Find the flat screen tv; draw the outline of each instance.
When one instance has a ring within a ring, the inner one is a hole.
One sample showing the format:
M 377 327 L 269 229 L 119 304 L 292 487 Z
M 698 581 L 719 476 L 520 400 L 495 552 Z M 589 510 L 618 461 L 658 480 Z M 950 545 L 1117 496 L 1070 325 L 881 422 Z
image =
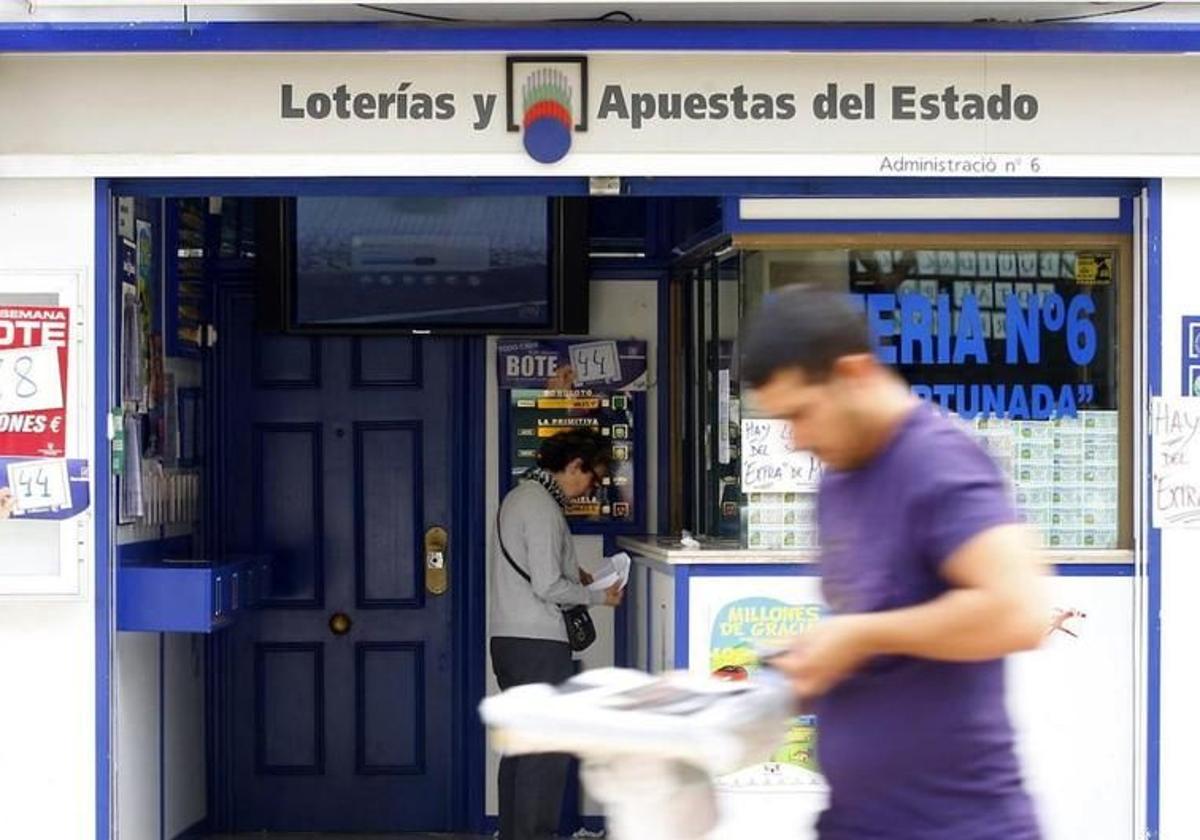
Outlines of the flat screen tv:
M 527 196 L 319 196 L 261 199 L 256 215 L 261 263 L 260 324 L 265 327 L 310 334 L 513 333 L 522 334 L 587 333 L 587 273 L 586 206 L 582 200 Z

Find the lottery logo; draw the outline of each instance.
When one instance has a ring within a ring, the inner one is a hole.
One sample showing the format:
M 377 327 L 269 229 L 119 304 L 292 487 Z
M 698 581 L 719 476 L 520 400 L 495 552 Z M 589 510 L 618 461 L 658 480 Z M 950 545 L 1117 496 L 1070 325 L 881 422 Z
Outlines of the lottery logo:
M 587 66 L 585 57 L 559 57 L 509 56 L 507 88 L 508 132 L 521 132 L 523 148 L 531 158 L 542 164 L 551 164 L 562 160 L 571 149 L 574 135 L 587 130 Z

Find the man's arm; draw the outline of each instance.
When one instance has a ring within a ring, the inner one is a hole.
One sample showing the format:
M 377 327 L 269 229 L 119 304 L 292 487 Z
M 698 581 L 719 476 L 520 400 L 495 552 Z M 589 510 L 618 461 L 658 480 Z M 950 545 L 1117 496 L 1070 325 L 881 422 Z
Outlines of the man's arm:
M 1045 634 L 1048 612 L 1043 602 L 1039 566 L 1026 529 L 1019 526 L 1005 525 L 986 529 L 954 551 L 939 570 L 953 589 L 924 604 L 883 612 L 839 616 L 826 620 L 800 636 L 792 650 L 773 663 L 789 676 L 801 697 L 819 696 L 843 680 L 873 656 L 902 655 L 945 661 L 982 661 L 1037 647 Z

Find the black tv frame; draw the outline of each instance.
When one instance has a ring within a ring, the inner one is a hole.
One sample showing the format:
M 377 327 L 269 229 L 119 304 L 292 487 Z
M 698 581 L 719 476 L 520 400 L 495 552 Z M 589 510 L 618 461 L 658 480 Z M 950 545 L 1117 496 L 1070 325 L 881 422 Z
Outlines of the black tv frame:
M 296 274 L 295 269 L 295 196 L 256 199 L 255 213 L 258 261 L 258 293 L 256 321 L 260 330 L 301 335 L 353 336 L 444 335 L 587 335 L 589 327 L 589 258 L 587 199 L 582 197 L 549 197 L 550 297 L 550 319 L 545 325 L 437 323 L 408 324 L 399 322 L 355 325 L 325 324 L 297 324 L 294 315 Z

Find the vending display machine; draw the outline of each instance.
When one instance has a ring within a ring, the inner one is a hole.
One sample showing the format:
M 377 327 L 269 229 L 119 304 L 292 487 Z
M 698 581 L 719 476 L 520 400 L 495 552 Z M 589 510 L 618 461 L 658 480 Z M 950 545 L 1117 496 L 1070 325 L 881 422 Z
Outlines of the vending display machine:
M 566 512 L 574 530 L 583 533 L 633 533 L 645 530 L 645 401 L 647 350 L 645 341 L 589 338 L 585 339 L 504 340 L 497 347 L 498 380 L 502 393 L 501 439 L 505 442 L 501 466 L 501 493 L 507 492 L 525 472 L 536 465 L 536 454 L 543 440 L 570 428 L 591 428 L 612 441 L 611 470 L 590 496 L 575 500 Z

